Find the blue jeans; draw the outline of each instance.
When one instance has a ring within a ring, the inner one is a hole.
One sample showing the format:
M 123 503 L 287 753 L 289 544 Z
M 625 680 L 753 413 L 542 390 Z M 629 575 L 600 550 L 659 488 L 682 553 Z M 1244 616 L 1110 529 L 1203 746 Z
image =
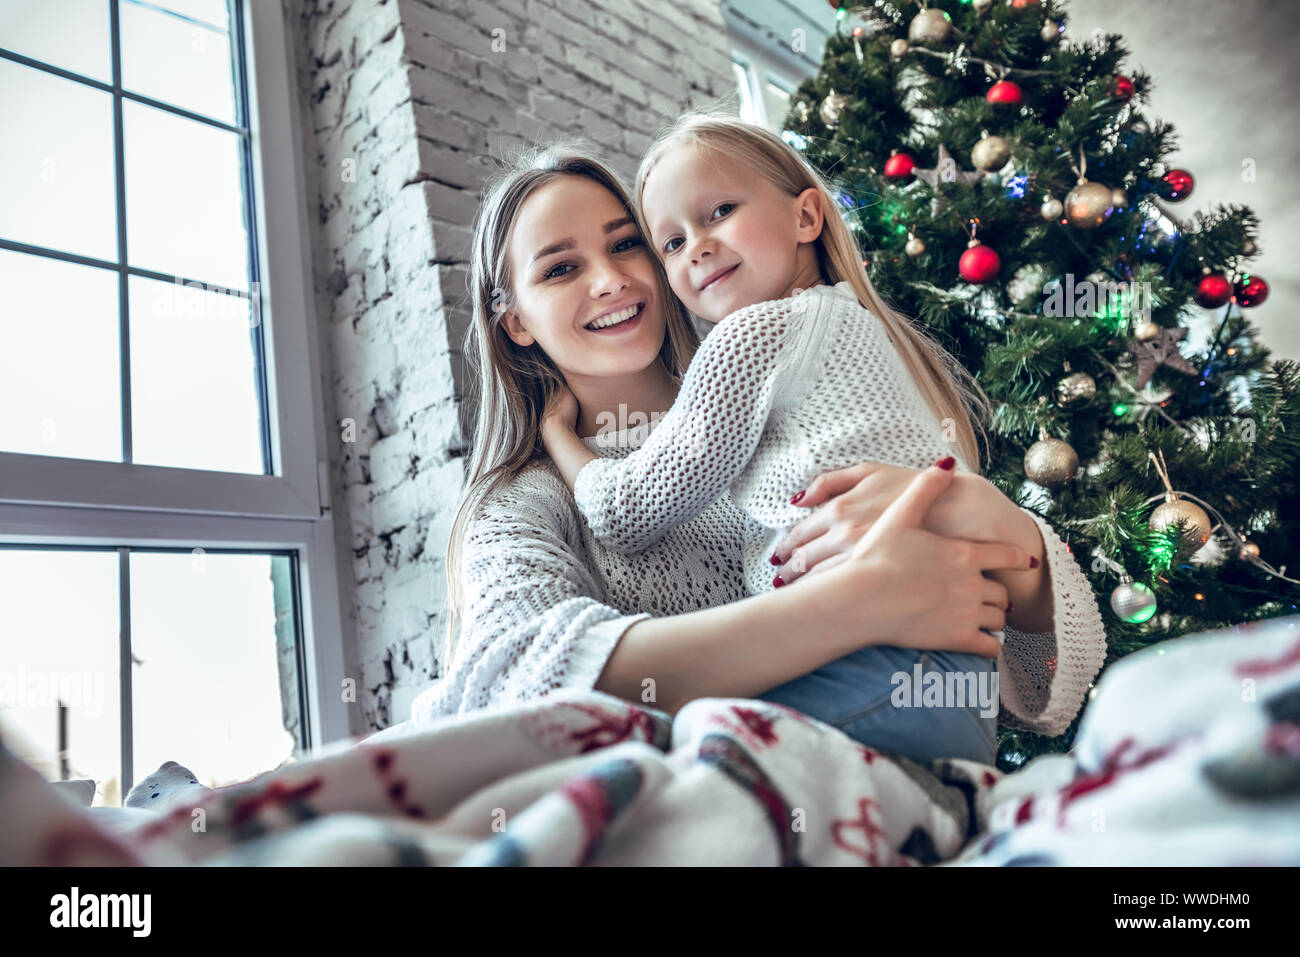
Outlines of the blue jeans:
M 857 651 L 757 696 L 761 700 L 784 704 L 840 730 L 858 742 L 878 750 L 900 754 L 924 764 L 939 758 L 962 758 L 995 765 L 998 697 L 995 659 L 971 653 L 930 651 L 892 646 L 871 646 Z M 963 697 L 943 693 L 942 706 L 922 705 L 922 696 L 935 679 L 926 676 L 938 671 L 941 688 L 961 688 Z M 949 682 L 944 675 L 952 671 L 964 677 Z M 921 680 L 918 690 L 913 691 L 919 663 Z M 974 674 L 974 697 L 970 696 L 972 685 L 965 675 Z M 907 684 L 895 679 L 899 673 L 907 675 Z M 899 705 L 892 699 L 900 685 Z

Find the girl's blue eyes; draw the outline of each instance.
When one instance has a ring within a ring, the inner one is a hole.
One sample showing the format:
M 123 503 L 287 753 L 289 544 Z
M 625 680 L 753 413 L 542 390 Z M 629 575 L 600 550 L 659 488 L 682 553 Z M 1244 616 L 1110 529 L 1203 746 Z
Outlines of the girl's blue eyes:
M 711 221 L 720 213 L 724 216 L 734 209 L 737 204 L 733 203 L 723 203 L 714 209 L 710 217 Z M 665 243 L 665 252 L 674 252 L 679 246 L 673 244 L 682 242 L 682 237 L 674 237 Z
M 645 244 L 640 236 L 632 236 L 624 239 L 615 244 L 612 251 L 616 253 L 626 252 L 633 248 Z M 567 274 L 574 266 L 570 263 L 561 262 L 552 267 L 543 274 L 542 279 L 557 278 Z M 556 272 L 563 268 L 565 272 Z

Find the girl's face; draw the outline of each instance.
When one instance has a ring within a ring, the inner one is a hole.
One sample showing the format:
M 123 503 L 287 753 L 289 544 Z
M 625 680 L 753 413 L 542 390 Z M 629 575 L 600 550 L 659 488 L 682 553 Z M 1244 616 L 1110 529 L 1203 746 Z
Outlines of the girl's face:
M 809 263 L 815 263 L 815 253 L 809 245 L 821 234 L 822 216 L 818 190 L 811 188 L 791 197 L 740 162 L 692 147 L 678 147 L 661 156 L 642 187 L 643 210 L 653 247 L 662 260 L 674 292 L 692 312 L 711 323 L 717 323 L 734 310 L 763 301 L 788 297 L 797 285 L 810 286 L 820 280 L 814 269 L 810 276 Z
M 521 206 L 507 250 L 516 302 L 502 318 L 507 335 L 520 346 L 538 345 L 568 378 L 579 376 L 602 378 L 641 372 L 657 359 L 666 334 L 666 322 L 659 298 L 655 267 L 635 222 L 616 196 L 597 182 L 581 176 L 562 175 L 535 190 Z

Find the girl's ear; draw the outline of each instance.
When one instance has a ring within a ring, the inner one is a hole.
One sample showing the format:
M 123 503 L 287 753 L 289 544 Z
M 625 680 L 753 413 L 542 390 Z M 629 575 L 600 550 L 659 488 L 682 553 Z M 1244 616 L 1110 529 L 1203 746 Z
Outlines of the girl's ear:
M 820 189 L 809 187 L 796 197 L 796 206 L 798 238 L 800 242 L 813 242 L 821 235 L 824 219 Z
M 506 312 L 501 319 L 502 326 L 511 340 L 521 347 L 531 346 L 536 340 L 524 327 L 517 314 L 512 310 Z

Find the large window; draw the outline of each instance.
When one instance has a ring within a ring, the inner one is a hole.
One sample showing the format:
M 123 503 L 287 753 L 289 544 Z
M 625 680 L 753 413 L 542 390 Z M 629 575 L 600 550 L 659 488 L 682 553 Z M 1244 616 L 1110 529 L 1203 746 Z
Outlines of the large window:
M 52 776 L 95 776 L 104 801 L 123 798 L 133 782 L 167 759 L 185 764 L 205 781 L 228 783 L 268 769 L 293 752 L 350 733 L 339 695 L 342 667 L 320 400 L 316 393 L 293 87 L 280 4 L 221 0 L 0 0 L 0 484 L 0 722 Z M 82 670 L 103 689 L 94 718 L 50 689 Z

